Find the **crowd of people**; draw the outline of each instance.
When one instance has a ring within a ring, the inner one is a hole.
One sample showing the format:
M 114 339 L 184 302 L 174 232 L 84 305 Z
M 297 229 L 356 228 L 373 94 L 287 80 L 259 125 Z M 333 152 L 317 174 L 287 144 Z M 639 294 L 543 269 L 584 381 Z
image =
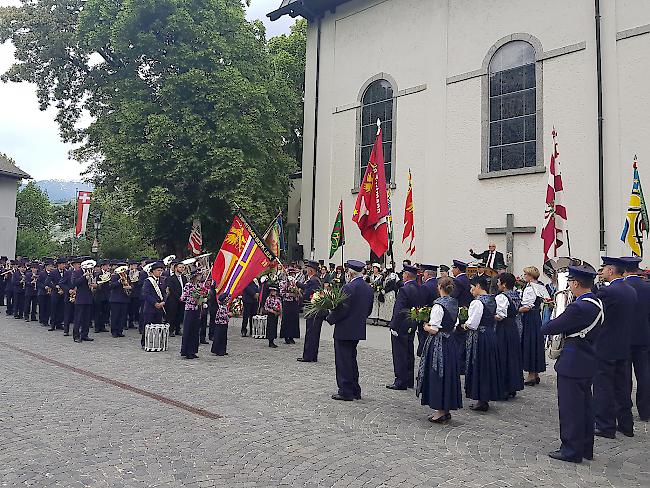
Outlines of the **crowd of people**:
M 77 342 L 93 341 L 88 334 L 92 322 L 96 333 L 104 332 L 109 324 L 112 337 L 121 338 L 125 329 L 138 327 L 144 348 L 146 324 L 168 323 L 170 336 L 182 333 L 181 355 L 188 360 L 197 358 L 199 345 L 212 341 L 211 353 L 220 356 L 227 355 L 228 324 L 241 302 L 241 336 L 253 335 L 253 321 L 265 315 L 267 346 L 275 349 L 278 335 L 290 346 L 299 338 L 301 309 L 317 292 L 340 286 L 346 298 L 336 308 L 307 316 L 303 350 L 298 362 L 317 362 L 322 324 L 325 320 L 334 326 L 334 350 L 338 391 L 331 398 L 350 402 L 361 398 L 357 352 L 358 341 L 366 339 L 366 323 L 382 320 L 389 326 L 395 379 L 385 387 L 392 390 L 415 390 L 422 404 L 434 410 L 428 421 L 440 424 L 451 420 L 451 411 L 462 408 L 464 375 L 464 396 L 474 401 L 470 410 L 487 413 L 492 401 L 507 401 L 526 388 L 540 384 L 540 373 L 546 370 L 546 338 L 562 335 L 562 350 L 556 363 L 561 446 L 549 456 L 574 463 L 593 458 L 594 435 L 614 439 L 617 432 L 630 437 L 634 435 L 632 408 L 632 370 L 637 380 L 636 405 L 641 422 L 650 419 L 650 284 L 638 258 L 603 258 L 603 267 L 597 271 L 587 265 L 568 266 L 568 285 L 573 301 L 555 318 L 549 313 L 558 284 L 555 275 L 547 286 L 540 282 L 540 271 L 532 266 L 524 268 L 520 278 L 509 272 L 501 254 L 491 244 L 488 252 L 471 255 L 480 260 L 472 265 L 454 259 L 452 266 L 404 263 L 399 274 L 376 263 L 349 260 L 344 267 L 309 261 L 279 265 L 273 275 L 265 275 L 251 282 L 237 299 L 216 292 L 206 265 L 189 267 L 177 260 L 92 261 L 83 256 L 35 261 L 0 259 L 0 303 L 15 320 L 38 321 L 50 331 L 62 330 Z

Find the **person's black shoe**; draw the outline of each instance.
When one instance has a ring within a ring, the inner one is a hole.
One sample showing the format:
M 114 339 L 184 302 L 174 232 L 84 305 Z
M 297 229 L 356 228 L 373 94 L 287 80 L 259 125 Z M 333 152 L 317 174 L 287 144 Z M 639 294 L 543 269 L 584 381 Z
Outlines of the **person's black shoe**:
M 118 338 L 119 336 L 116 334 L 112 334 L 113 339 L 114 338 Z
M 78 339 L 77 338 L 73 339 L 75 341 L 73 342 L 80 343 L 82 342 L 81 339 Z
M 201 340 L 200 343 L 201 344 L 209 344 L 209 342 L 205 340 Z
M 470 406 L 470 410 L 476 411 L 487 412 L 489 409 L 489 404 L 485 402 L 478 402 L 475 404 Z
M 55 331 L 56 329 L 55 327 L 51 327 L 47 330 L 50 331 Z
M 331 396 L 331 398 L 335 400 L 346 401 L 353 401 L 353 397 L 349 397 L 343 396 L 337 393 Z
M 433 418 L 435 417 L 433 416 L 428 417 L 428 420 L 432 423 L 444 423 L 450 420 L 451 418 L 450 412 L 446 414 L 441 416 L 437 418 Z
M 407 390 L 407 387 L 401 387 L 395 384 L 391 384 L 384 386 L 388 389 L 395 390 Z
M 357 394 L 353 396 L 354 400 L 361 400 L 361 394 Z
M 593 453 L 589 455 L 583 455 L 583 459 L 586 459 L 592 461 L 594 459 L 593 454 Z
M 246 331 L 241 331 L 241 335 L 242 337 L 246 337 L 247 334 Z
M 25 322 L 29 322 L 31 320 L 29 318 L 25 318 L 24 320 Z
M 91 338 L 85 337 L 87 338 L 83 338 L 80 340 L 90 342 L 95 341 L 93 340 L 95 339 Z
M 301 357 L 300 357 L 296 359 L 299 362 L 313 362 L 310 360 L 308 360 Z
M 594 435 L 597 436 L 610 439 L 615 439 L 616 437 L 615 433 L 608 433 L 597 428 L 594 431 Z
M 617 427 L 617 431 L 623 434 L 624 436 L 629 437 L 634 437 L 634 431 L 628 431 L 624 430 L 619 427 Z
M 116 335 L 118 336 L 116 337 L 125 337 L 125 335 L 121 333 Z
M 560 450 L 556 450 L 548 453 L 548 456 L 554 459 L 562 461 L 574 463 L 578 464 L 582 462 L 582 459 L 578 458 L 572 458 L 564 455 Z
M 269 347 L 272 348 L 278 348 L 277 344 L 276 344 L 272 342 L 272 343 L 269 344 Z
M 170 332 L 169 335 L 169 337 L 175 337 L 175 333 L 174 332 Z

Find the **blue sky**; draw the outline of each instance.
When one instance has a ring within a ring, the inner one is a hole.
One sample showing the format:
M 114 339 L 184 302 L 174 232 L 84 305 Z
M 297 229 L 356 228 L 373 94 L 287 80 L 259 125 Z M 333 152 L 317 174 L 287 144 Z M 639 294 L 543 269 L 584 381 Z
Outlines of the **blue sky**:
M 0 151 L 10 155 L 21 168 L 37 180 L 50 179 L 77 180 L 84 168 L 76 161 L 69 159 L 68 153 L 73 146 L 61 142 L 57 125 L 54 121 L 54 111 L 50 110 L 43 112 L 39 110 L 34 86 L 30 84 L 0 83 L 0 103 L 3 108 L 3 114 L 0 120 Z M 268 37 L 288 32 L 294 20 L 286 16 L 275 22 L 269 22 L 265 15 L 279 6 L 282 0 L 252 0 L 247 15 L 249 19 L 260 19 L 265 23 Z M 13 63 L 13 48 L 9 42 L 0 46 L 0 72 L 4 72 Z M 0 0 L 0 6 L 17 5 L 18 0 Z

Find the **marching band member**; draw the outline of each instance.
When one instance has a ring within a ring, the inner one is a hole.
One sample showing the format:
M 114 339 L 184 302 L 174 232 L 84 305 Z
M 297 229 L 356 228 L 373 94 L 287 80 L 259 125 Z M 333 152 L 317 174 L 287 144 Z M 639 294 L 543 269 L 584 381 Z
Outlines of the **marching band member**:
M 110 306 L 110 312 L 111 334 L 114 338 L 124 337 L 123 332 L 127 324 L 128 307 L 130 303 L 130 293 L 132 288 L 128 280 L 126 265 L 125 263 L 118 263 L 118 266 L 115 268 L 114 273 L 111 277 L 109 286 L 110 290 L 109 300 Z
M 306 330 L 302 357 L 296 359 L 300 362 L 317 362 L 321 329 L 324 316 L 320 315 L 308 317 L 306 320 Z M 306 303 L 310 301 L 313 294 L 321 288 L 322 284 L 317 275 L 318 274 L 319 264 L 315 261 L 308 261 L 305 267 L 308 279 L 305 283 L 297 283 L 298 288 L 302 290 L 303 295 L 303 299 Z
M 65 258 L 59 257 L 56 262 L 56 268 L 50 272 L 46 281 L 46 285 L 50 290 L 50 326 L 49 331 L 53 331 L 62 328 L 64 313 L 64 291 L 63 284 L 66 260 Z
M 142 283 L 140 281 L 140 270 L 138 269 L 139 261 L 132 259 L 128 261 L 129 268 L 128 277 L 132 288 L 128 310 L 127 328 L 135 328 L 135 323 L 138 323 L 138 329 L 140 329 L 139 319 L 140 321 L 140 308 Z
M 0 256 L 0 306 L 5 306 L 5 293 L 7 280 L 5 274 L 7 271 L 7 256 Z
M 170 337 L 181 334 L 180 325 L 183 320 L 183 313 L 184 307 L 181 301 L 181 296 L 184 288 L 188 281 L 185 275 L 186 265 L 176 260 L 172 260 L 171 267 L 172 272 L 170 276 L 165 279 L 165 287 L 166 291 L 165 304 L 166 302 L 165 311 L 167 320 L 170 325 Z
M 199 348 L 199 323 L 202 305 L 196 294 L 200 292 L 201 288 L 200 280 L 202 279 L 201 273 L 197 270 L 192 272 L 189 282 L 185 284 L 180 299 L 184 303 L 183 332 L 182 341 L 180 354 L 186 359 L 196 359 Z
M 93 268 L 83 269 L 77 261 L 81 261 L 81 257 L 73 261 L 74 269 L 72 277 L 72 286 L 76 289 L 74 307 L 74 317 L 73 338 L 75 342 L 91 341 L 95 340 L 88 336 L 92 316 L 93 296 L 90 286 L 89 277 L 92 277 Z
M 146 324 L 158 324 L 162 322 L 166 304 L 164 298 L 160 285 L 160 279 L 165 266 L 162 262 L 157 262 L 151 265 L 150 275 L 145 281 L 142 289 L 143 307 L 143 328 L 141 336 L 141 346 L 144 350 L 145 340 Z
M 470 284 L 469 279 L 466 274 L 467 264 L 461 261 L 453 260 L 453 265 L 451 269 L 454 281 L 454 287 L 452 295 L 458 302 L 459 307 L 468 307 L 473 298 L 470 288 Z M 459 369 L 462 375 L 464 374 L 466 365 L 466 345 L 465 347 L 467 332 L 463 327 L 456 327 L 453 336 L 456 341 L 458 349 Z
M 460 375 L 458 368 L 457 348 L 452 333 L 458 317 L 458 301 L 450 295 L 453 291 L 453 279 L 446 277 L 437 281 L 437 294 L 440 296 L 433 301 L 429 322 L 424 325 L 424 331 L 427 335 L 423 349 L 419 369 L 417 395 L 422 395 L 421 404 L 429 406 L 437 411 L 427 419 L 433 423 L 442 423 L 451 419 L 450 410 L 456 410 L 462 407 L 462 397 Z
M 253 317 L 256 313 L 258 305 L 258 300 L 260 292 L 259 286 L 253 281 L 248 285 L 247 285 L 243 291 L 242 296 L 243 307 L 241 333 L 242 337 L 246 337 L 247 333 L 247 329 L 252 337 L 252 325 Z
M 528 386 L 534 386 L 540 383 L 539 373 L 546 370 L 544 338 L 540 331 L 541 327 L 541 305 L 543 301 L 551 299 L 548 292 L 543 284 L 539 283 L 540 272 L 536 267 L 532 266 L 523 269 L 526 285 L 523 291 L 521 303 L 519 310 L 522 314 L 522 370 L 528 372 L 528 376 L 524 384 Z
M 229 297 L 227 294 L 223 293 L 218 298 L 216 308 L 214 322 L 214 328 L 213 341 L 211 349 L 212 354 L 219 356 L 223 356 L 228 355 L 227 350 L 227 337 L 229 318 L 228 306 L 227 305 Z
M 422 295 L 422 306 L 431 306 L 436 298 L 438 298 L 437 279 L 437 266 L 425 264 L 421 264 L 421 268 L 423 272 L 421 289 Z M 420 358 L 428 334 L 425 333 L 423 328 L 424 324 L 418 324 L 418 329 L 417 333 L 418 339 L 418 345 L 416 355 Z
M 74 294 L 72 280 L 73 269 L 75 264 L 80 265 L 81 260 L 73 256 L 69 261 L 70 267 L 65 270 L 61 284 L 64 292 L 63 309 L 63 322 L 64 336 L 69 336 L 70 323 L 73 323 L 74 317 L 74 303 L 71 299 L 71 290 Z
M 282 302 L 278 294 L 278 287 L 274 285 L 269 285 L 269 295 L 266 299 L 264 305 L 264 311 L 267 317 L 266 337 L 269 343 L 269 348 L 278 348 L 274 341 L 277 337 L 277 331 L 278 319 L 282 312 Z
M 301 295 L 299 288 L 297 287 L 295 274 L 297 273 L 297 269 L 293 268 L 288 268 L 286 278 L 280 282 L 280 291 L 282 299 L 282 316 L 280 332 L 280 337 L 284 339 L 286 344 L 295 344 L 295 339 L 300 337 L 299 314 Z
M 36 321 L 37 308 L 38 304 L 37 295 L 37 284 L 39 269 L 38 263 L 34 261 L 29 264 L 29 268 L 25 274 L 25 291 L 24 314 L 24 319 L 26 322 L 30 321 Z
M 54 260 L 46 259 L 44 263 L 44 267 L 39 271 L 36 286 L 37 284 L 37 297 L 39 313 L 39 321 L 42 326 L 46 326 L 48 325 L 51 312 L 51 297 L 52 289 L 47 286 L 49 275 L 52 271 L 54 266 L 52 261 Z
M 97 285 L 94 295 L 95 304 L 94 313 L 94 329 L 95 333 L 106 332 L 106 326 L 109 320 L 110 312 L 110 305 L 109 301 L 111 289 L 110 288 L 110 265 L 108 260 L 101 260 L 99 263 L 99 270 L 95 272 L 95 276 Z
M 20 261 L 13 275 L 12 281 L 14 298 L 13 300 L 14 319 L 23 319 L 25 293 L 25 279 L 26 265 L 24 261 Z
M 517 322 L 521 300 L 520 296 L 514 289 L 516 278 L 510 273 L 503 273 L 493 279 L 497 284 L 499 292 L 495 297 L 497 306 L 495 318 L 496 322 L 496 336 L 499 361 L 503 390 L 503 399 L 514 398 L 517 392 L 524 389 L 522 370 L 520 337 Z

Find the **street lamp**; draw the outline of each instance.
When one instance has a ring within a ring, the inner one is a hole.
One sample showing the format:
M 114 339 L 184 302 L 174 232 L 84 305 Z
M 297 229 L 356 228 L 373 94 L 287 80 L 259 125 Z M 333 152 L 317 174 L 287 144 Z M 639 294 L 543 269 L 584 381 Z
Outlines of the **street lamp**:
M 99 233 L 100 228 L 101 230 L 101 214 L 97 213 L 94 217 L 94 223 L 93 221 L 94 231 L 95 231 L 93 244 L 91 250 L 95 255 L 96 259 L 98 255 L 99 245 L 98 239 Z

